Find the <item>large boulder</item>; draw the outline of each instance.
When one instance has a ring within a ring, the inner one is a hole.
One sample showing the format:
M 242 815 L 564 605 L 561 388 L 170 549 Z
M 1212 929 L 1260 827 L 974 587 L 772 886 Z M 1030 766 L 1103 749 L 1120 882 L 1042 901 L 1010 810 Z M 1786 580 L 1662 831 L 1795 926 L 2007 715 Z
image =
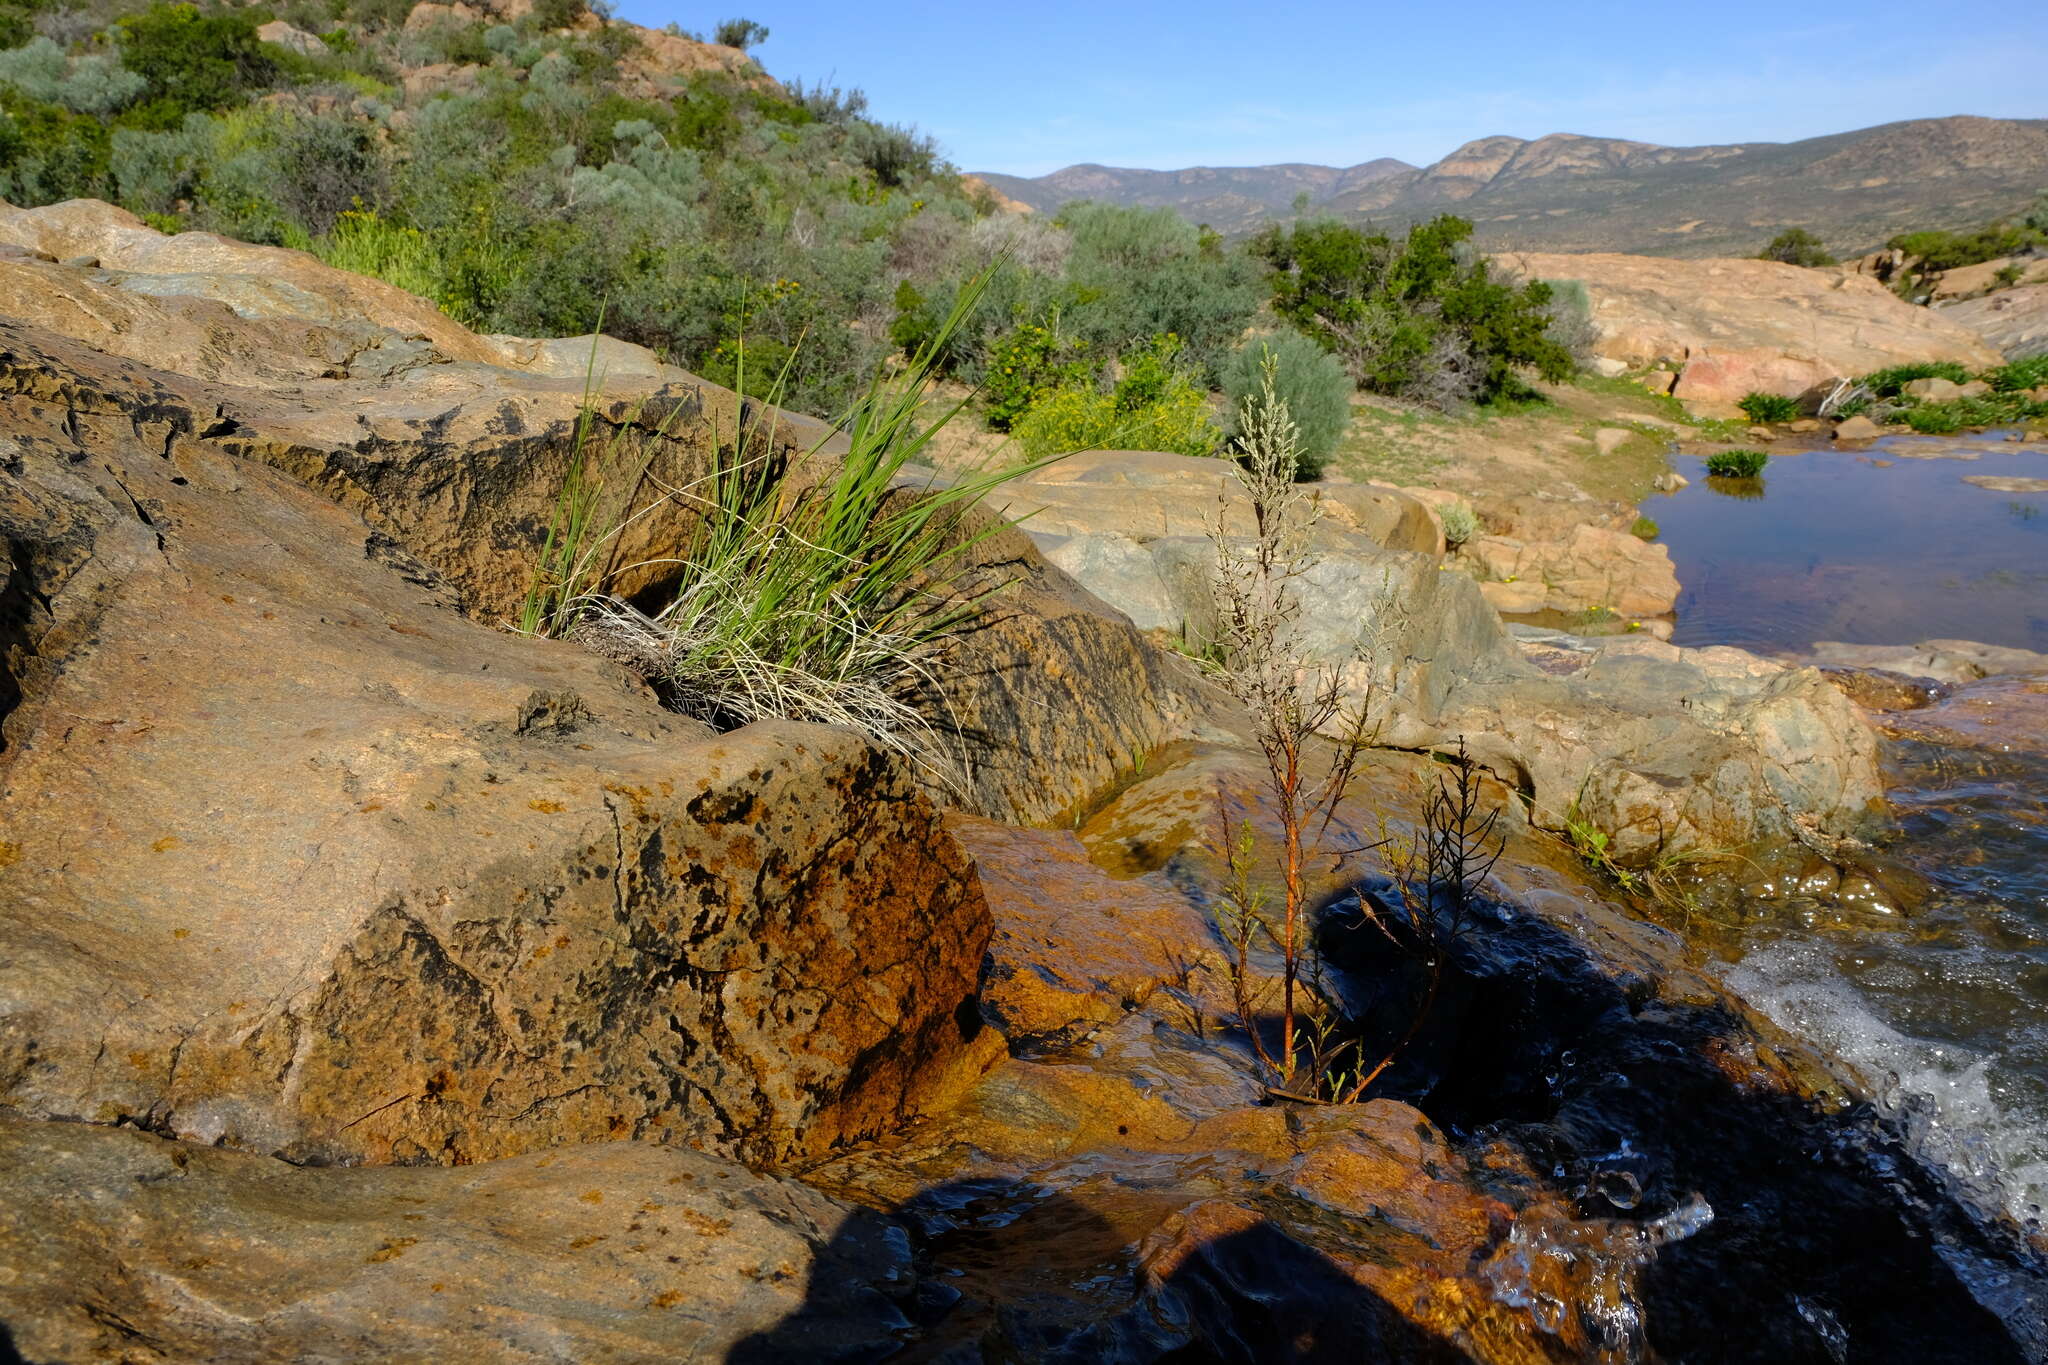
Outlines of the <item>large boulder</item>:
M 1357 547 L 1324 551 L 1292 588 L 1300 611 L 1291 647 L 1308 660 L 1341 669 L 1353 699 L 1369 707 L 1378 744 L 1425 749 L 1464 743 L 1530 800 L 1535 820 L 1554 829 L 1580 818 L 1609 833 L 1616 856 L 1634 858 L 1687 849 L 1738 849 L 1788 839 L 1836 839 L 1865 831 L 1882 804 L 1874 731 L 1855 706 L 1814 669 L 1791 669 L 1735 650 L 1679 651 L 1642 636 L 1615 639 L 1601 656 L 1583 655 L 1562 675 L 1537 669 L 1507 637 L 1479 584 L 1430 556 Z M 1208 539 L 1090 535 L 1052 543 L 1047 554 L 1096 594 L 1145 625 L 1181 632 L 1194 644 L 1215 637 L 1215 547 Z M 1597 601 L 1654 605 L 1624 578 L 1567 579 Z M 1531 609 L 1549 605 L 1549 588 Z
M 1808 268 L 1767 261 L 1728 259 L 1686 260 L 1591 252 L 1583 255 L 1510 254 L 1501 259 L 1519 274 L 1580 281 L 1590 295 L 1598 354 L 1641 370 L 1663 364 L 1680 368 L 1676 395 L 1713 404 L 1730 404 L 1753 389 L 1797 396 L 1824 382 L 1905 362 L 1951 360 L 1975 369 L 1998 363 L 1998 353 L 1975 332 L 1947 313 L 1911 306 L 1869 276 L 1840 268 Z
M 0 237 L 29 251 L 97 254 L 99 268 L 66 267 L 24 254 L 0 258 L 0 311 L 138 365 L 112 368 L 82 350 L 45 363 L 53 338 L 17 329 L 0 381 L 59 402 L 128 408 L 159 439 L 204 432 L 222 448 L 280 469 L 356 513 L 444 577 L 469 613 L 491 623 L 514 620 L 574 455 L 574 434 L 588 391 L 596 389 L 590 449 L 604 483 L 594 518 L 602 524 L 638 510 L 609 547 L 615 565 L 660 565 L 684 544 L 697 515 L 687 499 L 657 492 L 689 487 L 744 419 L 765 430 L 764 413 L 641 348 L 599 337 L 550 342 L 473 335 L 420 299 L 297 253 L 189 233 L 169 238 L 104 203 L 76 201 L 43 209 L 0 212 Z M 1206 705 L 1191 676 L 1040 558 L 1027 538 L 980 521 L 971 570 L 976 588 L 999 588 L 988 616 L 967 641 L 944 706 L 963 771 L 946 794 L 985 815 L 1036 822 L 1063 819 L 1114 777 L 1121 756 L 1190 733 Z M 786 412 L 775 415 L 783 451 L 822 473 L 844 443 L 825 423 Z M 1360 517 L 1427 519 L 1387 490 L 1347 492 Z M 622 576 L 623 591 L 655 585 L 658 566 Z M 89 377 L 116 370 L 127 376 L 104 385 Z
M 719 737 L 664 710 L 640 683 L 574 645 L 513 637 L 464 618 L 441 575 L 357 516 L 239 453 L 157 375 L 52 340 L 8 347 L 0 409 L 0 530 L 7 555 L 0 763 L 0 1101 L 25 1114 L 140 1124 L 168 1134 L 321 1160 L 470 1162 L 570 1142 L 668 1138 L 766 1161 L 814 1151 L 899 1124 L 965 1055 L 989 915 L 970 866 L 906 771 L 850 732 L 772 722 Z

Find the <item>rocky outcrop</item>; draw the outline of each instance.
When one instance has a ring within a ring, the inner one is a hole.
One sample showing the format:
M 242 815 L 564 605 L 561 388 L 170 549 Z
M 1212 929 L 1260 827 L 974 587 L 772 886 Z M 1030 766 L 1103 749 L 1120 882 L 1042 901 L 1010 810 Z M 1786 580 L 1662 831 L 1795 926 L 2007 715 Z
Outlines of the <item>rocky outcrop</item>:
M 1806 268 L 1765 261 L 1720 259 L 1688 261 L 1600 253 L 1564 256 L 1532 254 L 1504 256 L 1503 262 L 1521 274 L 1582 282 L 1592 302 L 1597 354 L 1635 368 L 1678 367 L 1677 397 L 1713 404 L 1731 404 L 1752 389 L 1798 396 L 1830 381 L 1909 361 L 1954 360 L 1974 370 L 1999 363 L 1999 355 L 1980 335 L 1947 312 L 1915 307 L 1896 297 L 1874 279 L 1838 268 Z
M 20 1359 L 75 1362 L 437 1360 L 542 1363 L 719 1359 L 751 1336 L 782 1330 L 796 1359 L 886 1355 L 909 1324 L 903 1308 L 915 1279 L 902 1229 L 803 1186 L 699 1154 L 630 1141 L 581 1147 L 462 1168 L 300 1168 L 266 1157 L 99 1126 L 0 1119 L 0 1239 L 10 1250 L 0 1312 Z
M 471 334 L 418 298 L 292 252 L 190 233 L 168 238 L 109 205 L 78 202 L 0 215 L 0 235 L 45 253 L 91 251 L 102 265 L 88 270 L 30 258 L 0 259 L 0 310 L 138 364 L 101 383 L 104 358 L 22 330 L 10 334 L 16 358 L 3 381 L 65 404 L 76 388 L 105 408 L 141 405 L 134 418 L 159 434 L 205 431 L 226 451 L 271 465 L 356 513 L 441 575 L 470 614 L 490 623 L 515 617 L 574 452 L 573 433 L 593 378 L 597 388 L 592 449 L 604 484 L 594 515 L 602 523 L 638 511 L 609 547 L 618 567 L 671 558 L 695 521 L 686 501 L 657 492 L 690 486 L 744 418 L 735 396 L 632 346 L 598 337 L 549 342 Z M 976 545 L 975 586 L 1001 589 L 971 639 L 946 710 L 967 770 L 950 796 L 987 815 L 1030 821 L 1058 819 L 1114 777 L 1119 756 L 1186 734 L 1206 705 L 1192 679 L 1040 558 L 1026 537 L 996 530 Z M 819 468 L 843 445 L 823 422 L 784 412 L 776 417 L 790 459 L 816 448 Z M 658 569 L 620 576 L 621 591 L 652 585 Z M 1091 680 L 1078 712 L 1071 681 Z M 1381 505 L 1363 492 L 1360 517 Z
M 1962 640 L 1936 639 L 1909 645 L 1869 645 L 1830 641 L 1816 642 L 1809 657 L 1820 665 L 1875 669 L 1952 684 L 1968 683 L 1990 676 L 2021 673 L 2048 672 L 2048 654 L 2011 647 Z
M 2023 285 L 1980 297 L 1937 305 L 1938 317 L 1967 329 L 2008 358 L 2015 360 L 2048 352 L 2048 282 Z
M 216 408 L 191 408 L 160 376 L 57 344 L 29 348 L 15 331 L 2 358 L 8 686 L 0 769 L 6 956 L 0 967 L 0 1098 L 23 1114 L 137 1123 L 168 1134 L 315 1159 L 470 1162 L 570 1142 L 668 1138 L 767 1160 L 813 1150 L 897 1124 L 964 1053 L 963 1019 L 988 937 L 987 909 L 968 865 L 907 773 L 850 733 L 773 723 L 718 737 L 667 712 L 630 677 L 572 645 L 513 638 L 461 617 L 444 578 L 387 534 L 245 455 Z
M 1476 755 L 1528 796 L 1540 823 L 1562 829 L 1569 814 L 1609 833 L 1617 856 L 1633 858 L 1690 848 L 1739 849 L 1763 842 L 1816 838 L 1824 843 L 1866 830 L 1882 804 L 1874 733 L 1855 707 L 1813 669 L 1792 669 L 1733 650 L 1679 651 L 1642 636 L 1617 638 L 1553 671 L 1536 669 L 1507 638 L 1482 586 L 1429 556 L 1355 546 L 1325 550 L 1294 587 L 1301 609 L 1295 645 L 1301 656 L 1343 669 L 1352 696 L 1371 707 L 1379 744 L 1427 749 L 1465 741 Z M 1214 545 L 1206 539 L 1164 537 L 1146 542 L 1102 534 L 1074 537 L 1049 547 L 1049 557 L 1139 624 L 1183 635 L 1195 645 L 1214 636 Z M 1604 577 L 1583 587 L 1605 601 L 1626 585 Z M 1646 607 L 1663 598 L 1622 597 Z M 1101 516 L 1112 518 L 1114 503 L 1104 498 Z
M 1502 612 L 1579 611 L 1602 608 L 1627 617 L 1659 616 L 1672 611 L 1681 589 L 1667 548 L 1626 532 L 1582 524 L 1575 526 L 1563 540 L 1530 542 L 1499 536 L 1478 536 L 1461 547 L 1459 558 L 1474 567 L 1487 600 Z

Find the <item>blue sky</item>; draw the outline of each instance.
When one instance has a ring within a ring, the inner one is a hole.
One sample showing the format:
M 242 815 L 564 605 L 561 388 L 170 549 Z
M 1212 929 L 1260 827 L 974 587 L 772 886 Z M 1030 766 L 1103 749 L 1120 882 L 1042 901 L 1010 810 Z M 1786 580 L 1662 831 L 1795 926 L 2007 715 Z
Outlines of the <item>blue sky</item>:
M 1906 118 L 1971 113 L 2002 117 L 2048 117 L 2048 5 L 2036 0 L 1821 4 L 1736 1 L 1694 8 L 1615 3 L 1540 6 L 1477 0 L 1454 5 L 1306 4 L 1280 0 L 1154 4 L 1079 3 L 846 5 L 797 0 L 739 0 L 715 12 L 660 0 L 622 0 L 622 18 L 703 31 L 731 13 L 758 20 L 772 31 L 756 54 L 772 75 L 863 87 L 876 116 L 929 132 L 961 168 L 1037 175 L 1078 161 L 1159 168 L 1300 161 L 1347 165 L 1386 155 L 1426 164 L 1476 136 L 1572 132 L 1674 144 L 1796 139 Z

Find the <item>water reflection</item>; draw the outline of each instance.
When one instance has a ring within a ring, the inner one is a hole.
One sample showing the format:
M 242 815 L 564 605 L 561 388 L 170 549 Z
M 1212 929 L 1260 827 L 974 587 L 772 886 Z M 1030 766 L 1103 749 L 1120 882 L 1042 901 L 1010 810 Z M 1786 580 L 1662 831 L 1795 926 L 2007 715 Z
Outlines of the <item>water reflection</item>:
M 1709 478 L 1699 457 L 1675 457 L 1690 486 L 1645 502 L 1643 513 L 1658 522 L 1682 584 L 1673 642 L 1683 645 L 1730 644 L 1769 651 L 1806 652 L 1818 640 L 1895 645 L 1940 637 L 2048 651 L 2048 516 L 2039 515 L 2043 499 L 1965 483 L 1965 476 L 2003 481 L 2048 477 L 2048 445 L 2009 443 L 1997 437 L 1968 440 L 1894 436 L 1862 452 L 1828 449 L 1774 452 L 1767 479 Z

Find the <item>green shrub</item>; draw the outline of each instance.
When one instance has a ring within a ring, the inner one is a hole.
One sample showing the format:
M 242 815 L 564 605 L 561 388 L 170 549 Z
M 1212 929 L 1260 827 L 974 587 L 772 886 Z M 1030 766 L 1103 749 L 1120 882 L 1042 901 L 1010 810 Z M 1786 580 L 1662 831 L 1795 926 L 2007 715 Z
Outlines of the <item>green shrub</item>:
M 119 21 L 118 32 L 122 64 L 147 82 L 148 99 L 129 115 L 134 126 L 159 129 L 177 126 L 187 112 L 223 110 L 238 105 L 278 76 L 276 62 L 256 36 L 257 18 L 248 11 L 227 11 L 205 14 L 191 4 L 159 3 Z
M 1900 396 L 1905 384 L 1921 379 L 1942 378 L 1959 384 L 1968 382 L 1970 376 L 1966 367 L 1956 362 L 1918 362 L 1889 367 L 1863 376 L 1858 383 L 1876 397 L 1887 398 Z
M 2048 240 L 2048 235 L 2022 224 L 1997 223 L 1973 231 L 1957 232 L 1933 230 L 1899 234 L 1888 241 L 1887 246 L 1918 258 L 1918 269 L 1924 272 L 1938 272 L 1978 264 L 2013 254 Z
M 1009 431 L 1036 403 L 1056 390 L 1080 388 L 1093 382 L 1094 367 L 1079 356 L 1071 338 L 1064 337 L 1054 328 L 1038 324 L 1021 325 L 995 346 L 990 358 L 983 391 L 989 404 L 988 425 L 996 431 Z
M 1351 416 L 1352 385 L 1338 360 L 1316 343 L 1292 329 L 1250 339 L 1234 353 L 1223 372 L 1222 391 L 1230 417 L 1226 430 L 1233 441 L 1241 435 L 1239 428 L 1247 403 L 1262 394 L 1264 361 L 1270 356 L 1274 364 L 1273 381 L 1277 396 L 1285 403 L 1298 435 L 1297 474 L 1303 481 L 1318 479 L 1347 432 Z
M 1223 437 L 1211 418 L 1207 396 L 1192 374 L 1179 364 L 1179 339 L 1162 335 L 1124 358 L 1124 377 L 1105 393 L 1084 382 L 1042 394 L 1012 428 L 1021 446 L 1033 457 L 1054 456 L 1089 449 L 1122 449 L 1164 451 L 1199 457 L 1213 454 Z
M 46 37 L 37 37 L 23 46 L 10 51 L 0 51 L 0 83 L 35 101 L 60 105 L 73 113 L 106 115 L 131 103 L 150 89 L 147 79 L 121 66 L 112 54 L 94 54 L 71 58 L 57 43 Z
M 1966 424 L 1963 415 L 1954 403 L 1922 403 L 1909 410 L 1905 415 L 1905 421 L 1915 431 L 1922 434 L 1951 434 L 1961 431 Z
M 1738 407 L 1750 421 L 1757 423 L 1774 423 L 1791 421 L 1799 415 L 1799 405 L 1796 399 L 1773 393 L 1759 392 L 1750 392 L 1739 401 Z
M 1463 249 L 1473 229 L 1467 220 L 1445 216 L 1413 228 L 1402 242 L 1331 219 L 1270 227 L 1252 242 L 1252 251 L 1268 264 L 1275 311 L 1337 355 L 1360 387 L 1446 408 L 1532 395 L 1520 373 L 1529 369 L 1554 382 L 1574 373 L 1574 358 L 1548 332 L 1551 286 L 1539 280 L 1514 286 L 1491 278 L 1486 262 Z
M 1769 458 L 1766 452 L 1756 450 L 1745 449 L 1713 453 L 1706 458 L 1706 472 L 1710 477 L 1734 479 L 1754 478 L 1762 472 Z
M 744 51 L 767 40 L 770 32 L 766 26 L 749 19 L 738 18 L 720 21 L 713 30 L 712 41 L 717 44 L 732 47 Z
M 1827 251 L 1821 239 L 1804 228 L 1791 228 L 1780 233 L 1758 254 L 1758 259 L 1780 262 L 1805 267 L 1819 267 L 1837 264 L 1837 258 Z
M 2013 392 L 2048 385 L 2048 352 L 2044 354 L 2017 360 L 1998 368 L 1985 372 L 1982 377 L 1998 392 Z

